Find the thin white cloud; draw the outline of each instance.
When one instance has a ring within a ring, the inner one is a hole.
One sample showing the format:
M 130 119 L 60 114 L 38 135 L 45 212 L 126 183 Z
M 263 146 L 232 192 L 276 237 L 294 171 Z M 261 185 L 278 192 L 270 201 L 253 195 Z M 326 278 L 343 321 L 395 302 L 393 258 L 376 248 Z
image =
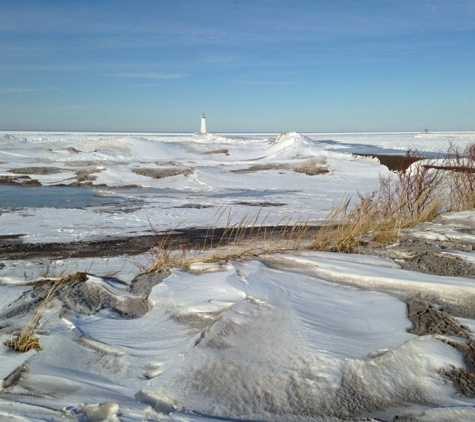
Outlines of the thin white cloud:
M 163 79 L 167 80 L 172 79 L 179 79 L 186 78 L 188 75 L 185 73 L 167 73 L 147 72 L 141 72 L 137 73 L 120 73 L 112 75 L 118 77 L 128 78 L 145 79 Z
M 299 83 L 295 81 L 284 80 L 280 81 L 257 80 L 254 81 L 250 80 L 244 80 L 242 81 L 237 81 L 233 83 L 236 85 L 296 85 Z
M 26 93 L 31 92 L 48 91 L 57 90 L 60 88 L 58 87 L 49 86 L 45 87 L 39 87 L 35 88 L 31 87 L 18 87 L 0 88 L 0 94 L 11 94 Z
M 148 88 L 155 87 L 158 85 L 155 83 L 150 83 L 148 84 L 141 84 L 127 85 L 127 87 L 132 88 Z

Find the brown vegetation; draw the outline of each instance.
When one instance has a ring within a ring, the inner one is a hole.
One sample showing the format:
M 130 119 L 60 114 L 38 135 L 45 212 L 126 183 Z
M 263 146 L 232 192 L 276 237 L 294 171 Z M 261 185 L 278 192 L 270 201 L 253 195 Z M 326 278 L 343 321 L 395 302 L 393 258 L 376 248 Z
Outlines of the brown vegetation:
M 218 227 L 208 229 L 200 244 L 195 244 L 195 249 L 191 249 L 188 244 L 176 247 L 174 239 L 174 232 L 177 228 L 159 242 L 152 250 L 154 254 L 154 263 L 145 271 L 149 273 L 159 273 L 177 267 L 188 268 L 195 263 L 220 263 L 235 259 L 256 256 L 263 254 L 294 250 L 300 247 L 309 236 L 310 228 L 307 221 L 301 220 L 291 224 L 290 218 L 283 218 L 276 226 L 269 226 L 265 224 L 269 214 L 262 216 L 262 207 L 256 214 L 243 216 L 238 222 L 232 222 L 231 207 L 220 207 L 216 213 L 216 225 L 220 224 L 221 219 L 226 219 L 224 228 Z
M 41 350 L 39 339 L 37 334 L 40 327 L 40 321 L 43 316 L 49 301 L 53 298 L 60 287 L 64 284 L 80 281 L 80 282 L 87 281 L 87 275 L 84 273 L 77 273 L 72 275 L 60 278 L 53 282 L 46 295 L 39 303 L 32 317 L 22 330 L 13 332 L 10 339 L 6 340 L 4 344 L 16 351 L 21 352 L 26 352 L 32 349 Z
M 396 173 L 396 177 L 391 176 L 381 177 L 379 190 L 364 196 L 360 196 L 356 204 L 352 204 L 352 196 L 347 196 L 331 211 L 313 243 L 312 249 L 345 252 L 357 251 L 357 247 L 378 244 L 386 244 L 394 241 L 398 236 L 400 229 L 411 227 L 421 222 L 430 221 L 443 212 L 456 211 L 473 208 L 475 204 L 475 145 L 469 145 L 462 153 L 451 144 L 443 160 L 422 160 L 419 153 L 408 151 L 406 160 L 414 163 L 404 171 Z

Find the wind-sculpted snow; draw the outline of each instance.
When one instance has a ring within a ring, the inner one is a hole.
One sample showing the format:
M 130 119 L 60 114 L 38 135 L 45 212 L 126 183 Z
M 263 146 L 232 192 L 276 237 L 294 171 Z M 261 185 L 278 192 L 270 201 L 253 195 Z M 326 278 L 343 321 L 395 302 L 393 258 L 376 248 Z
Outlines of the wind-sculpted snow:
M 426 409 L 452 406 L 452 415 L 461 414 L 474 415 L 441 372 L 452 367 L 464 367 L 462 356 L 456 349 L 431 336 L 418 337 L 406 331 L 412 326 L 406 315 L 406 303 L 386 294 L 329 283 L 304 270 L 302 274 L 269 268 L 258 261 L 229 265 L 221 270 L 194 274 L 176 271 L 159 283 L 153 278 L 142 277 L 139 291 L 146 295 L 153 306 L 144 308 L 146 314 L 136 319 L 114 318 L 107 309 L 91 314 L 87 301 L 76 301 L 74 307 L 65 308 L 56 318 L 58 308 L 69 302 L 64 291 L 51 305 L 47 332 L 41 334 L 42 351 L 24 356 L 23 360 L 8 361 L 4 373 L 11 374 L 0 393 L 0 397 L 32 405 L 17 410 L 31 416 L 37 407 L 48 403 L 50 420 L 59 420 L 61 416 L 87 413 L 117 416 L 122 420 L 141 420 L 146 417 L 175 420 L 206 420 L 213 418 L 276 421 L 316 421 L 339 420 L 373 414 L 388 415 L 391 409 L 399 414 Z M 377 274 L 388 266 L 384 260 L 362 258 L 358 263 L 361 274 Z M 126 294 L 126 286 L 92 277 L 93 285 L 106 287 L 109 296 Z M 326 261 L 318 256 L 310 262 L 316 268 Z M 16 407 L 3 402 L 0 406 L 0 413 Z M 96 295 L 92 290 L 83 289 L 81 296 Z M 421 275 L 426 285 L 431 285 L 431 276 Z M 35 391 L 34 395 L 23 396 L 24 390 Z M 2 312 L 10 307 L 5 303 Z

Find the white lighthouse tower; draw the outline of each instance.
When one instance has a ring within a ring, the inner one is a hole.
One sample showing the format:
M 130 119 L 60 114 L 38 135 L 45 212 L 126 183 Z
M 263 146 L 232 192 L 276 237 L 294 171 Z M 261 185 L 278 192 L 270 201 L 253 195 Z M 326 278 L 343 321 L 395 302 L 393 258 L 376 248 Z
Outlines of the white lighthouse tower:
M 206 114 L 202 113 L 201 118 L 201 127 L 200 134 L 205 134 L 207 133 L 206 128 L 206 120 L 205 115 Z

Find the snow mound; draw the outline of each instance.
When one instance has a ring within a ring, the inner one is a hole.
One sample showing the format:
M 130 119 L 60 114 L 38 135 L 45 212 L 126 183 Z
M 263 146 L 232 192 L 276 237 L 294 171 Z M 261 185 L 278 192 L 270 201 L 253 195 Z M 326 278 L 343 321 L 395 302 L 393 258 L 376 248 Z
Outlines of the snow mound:
M 267 150 L 267 159 L 284 159 L 307 158 L 314 156 L 317 143 L 304 135 L 294 132 L 290 132 L 288 133 L 282 133 L 273 140 L 269 142 L 269 146 Z M 319 150 L 323 150 L 323 148 L 318 148 Z
M 119 418 L 117 417 L 117 413 L 119 409 L 119 405 L 117 403 L 107 402 L 102 404 L 88 405 L 84 404 L 79 407 L 81 412 L 85 416 L 84 420 L 91 422 L 118 422 Z
M 157 141 L 141 137 L 127 137 L 122 140 L 130 149 L 130 155 L 128 159 L 154 160 L 167 161 L 182 159 L 188 155 L 182 146 L 178 143 L 163 141 Z

